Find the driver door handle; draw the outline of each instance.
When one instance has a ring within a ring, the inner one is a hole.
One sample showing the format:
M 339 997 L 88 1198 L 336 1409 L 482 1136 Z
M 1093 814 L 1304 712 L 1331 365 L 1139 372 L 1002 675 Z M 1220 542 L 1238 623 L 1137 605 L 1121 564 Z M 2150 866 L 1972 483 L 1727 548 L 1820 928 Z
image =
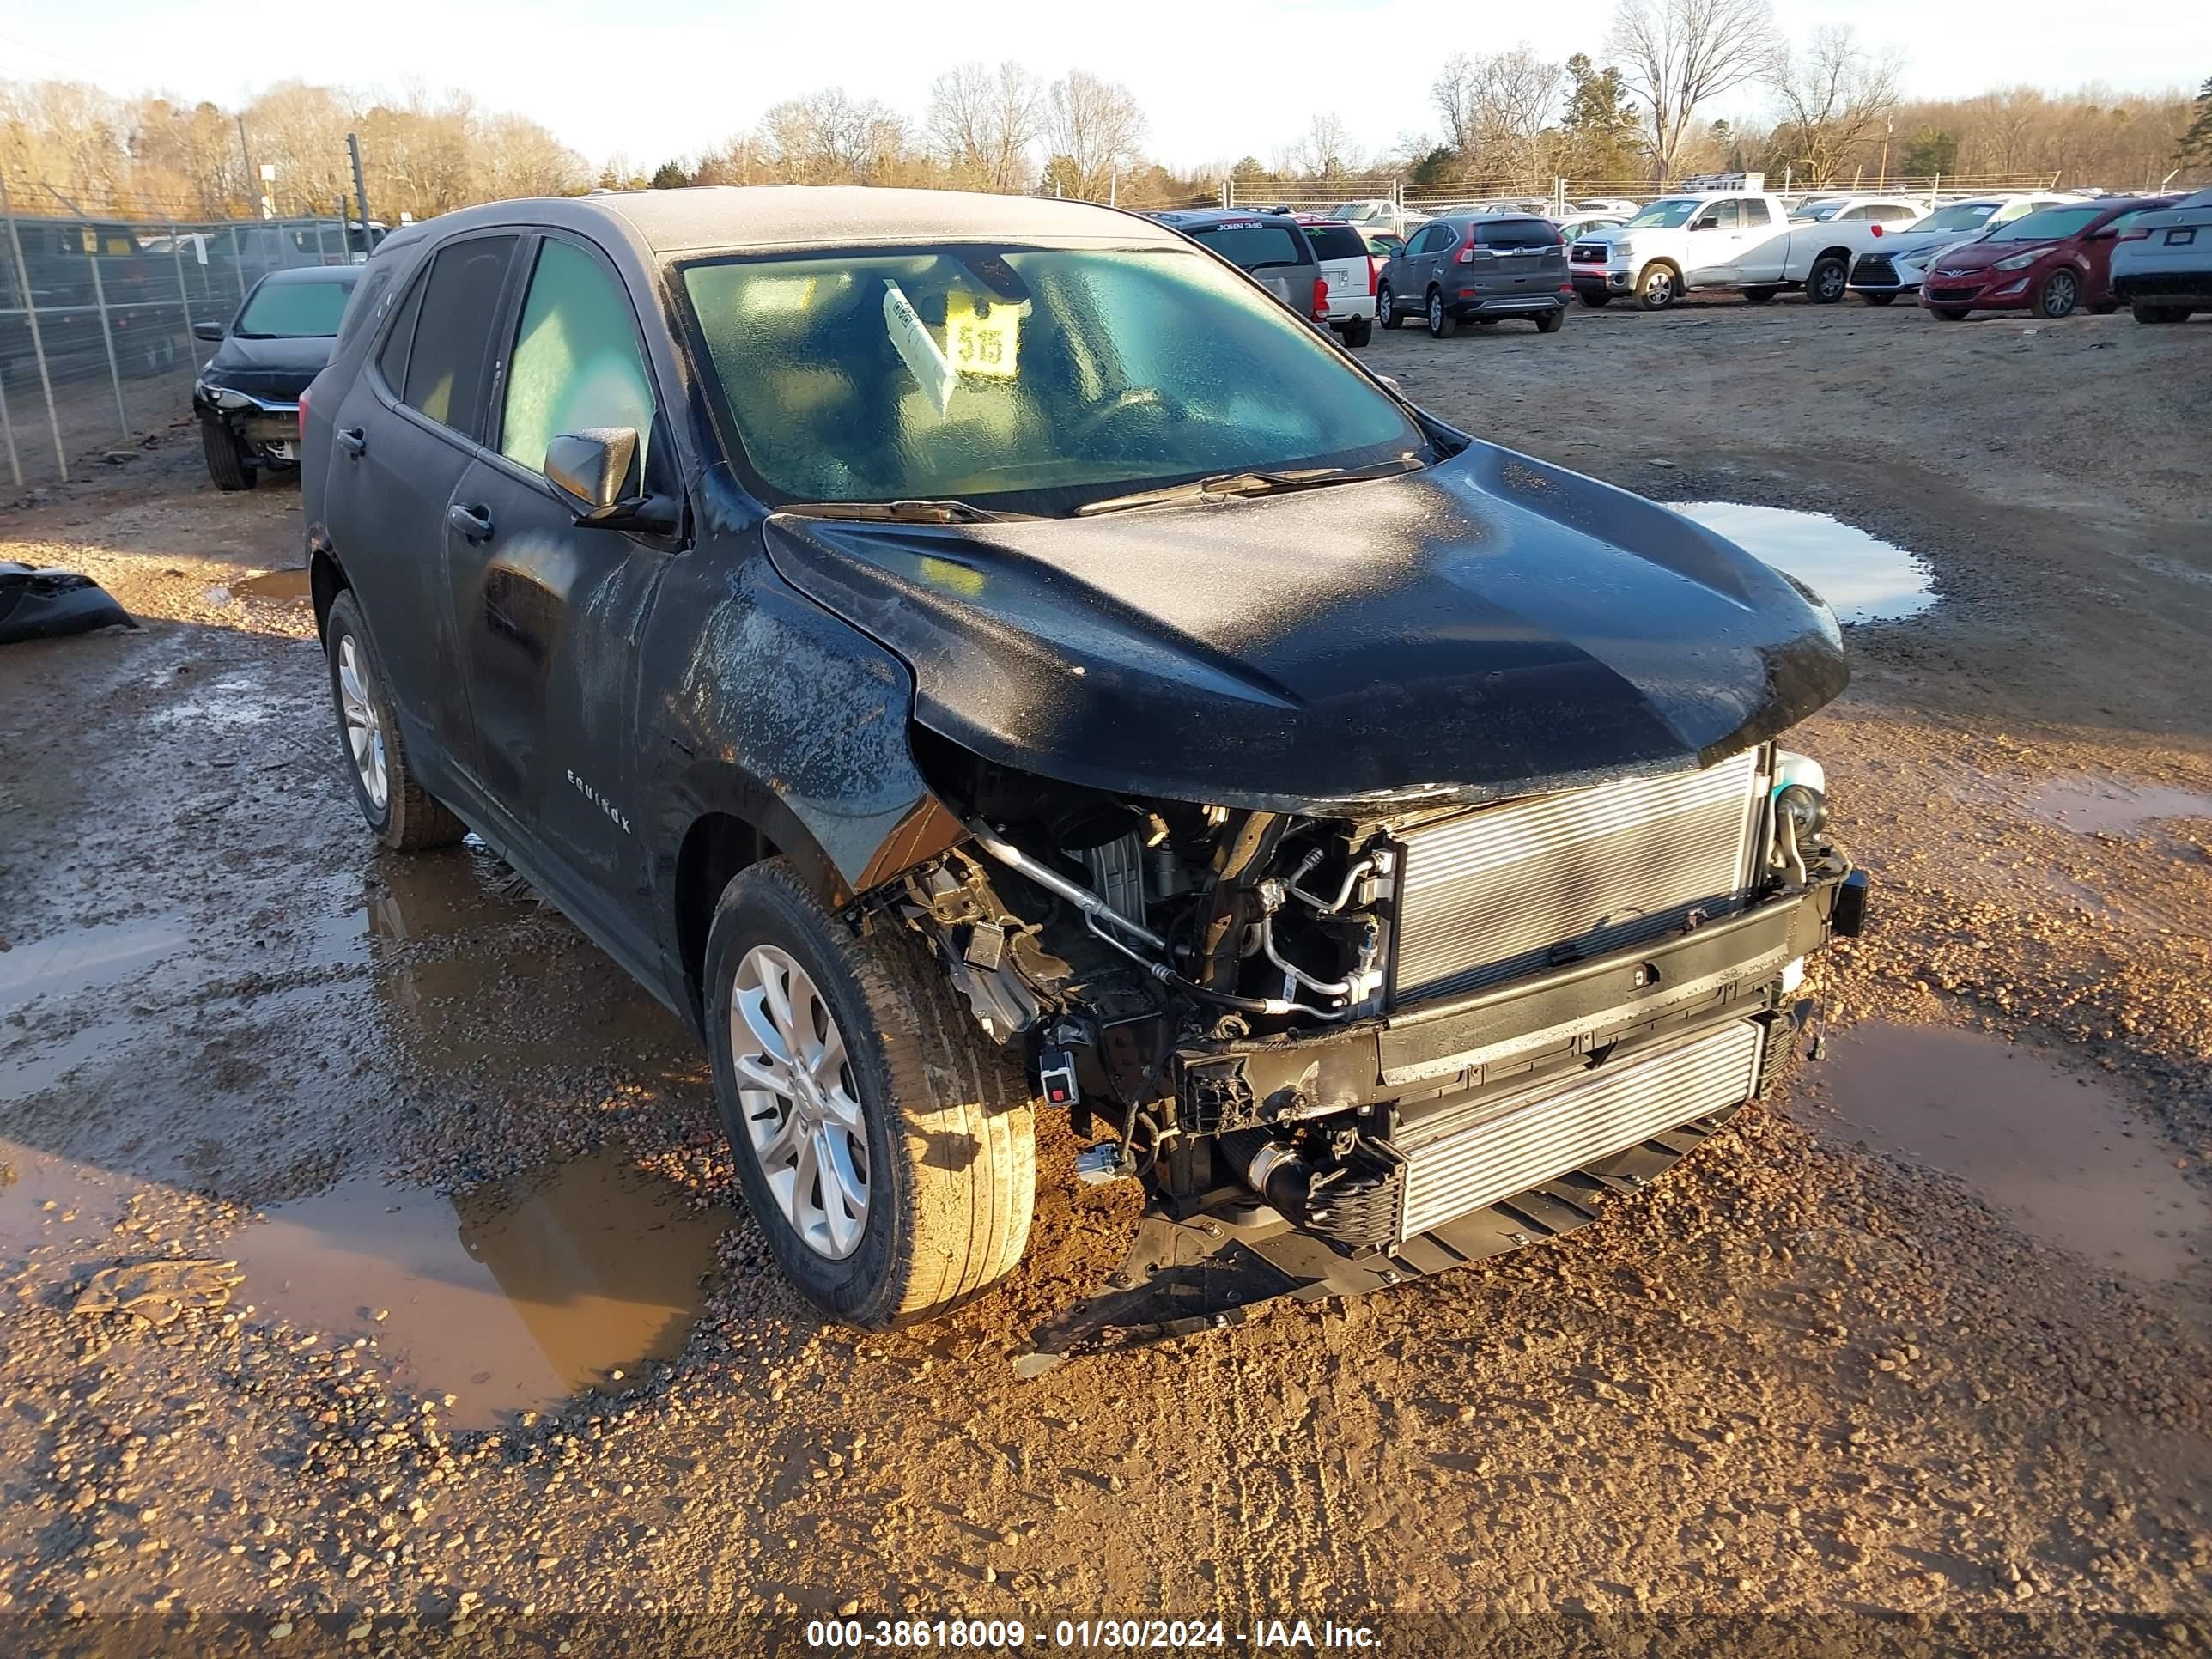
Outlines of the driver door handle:
M 448 524 L 471 543 L 487 540 L 493 535 L 493 521 L 489 509 L 481 505 L 450 505 L 447 514 Z
M 356 427 L 338 429 L 335 434 L 341 447 L 352 456 L 359 457 L 364 454 L 367 447 L 365 428 Z

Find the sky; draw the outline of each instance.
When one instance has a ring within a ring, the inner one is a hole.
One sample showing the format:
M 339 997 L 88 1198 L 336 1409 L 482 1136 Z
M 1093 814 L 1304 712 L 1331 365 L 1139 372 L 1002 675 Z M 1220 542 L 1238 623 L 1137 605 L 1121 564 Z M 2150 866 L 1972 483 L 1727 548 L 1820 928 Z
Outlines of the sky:
M 1128 85 L 1148 112 L 1150 155 L 1187 167 L 1269 152 L 1296 141 L 1314 113 L 1335 112 L 1369 151 L 1437 125 L 1427 89 L 1442 58 L 1528 43 L 1549 57 L 1601 52 L 1608 13 L 1601 6 L 1527 8 L 1502 28 L 1408 23 L 1437 15 L 1400 0 L 1114 0 L 1112 4 L 950 5 L 674 1 L 610 9 L 599 0 L 381 0 L 368 7 L 254 0 L 0 1 L 0 77 L 86 80 L 122 94 L 160 92 L 235 105 L 270 82 L 290 77 L 383 92 L 464 87 L 482 106 L 531 115 L 597 165 L 617 155 L 642 167 L 718 146 L 780 99 L 836 83 L 919 118 L 933 75 L 962 60 L 1015 58 L 1048 77 L 1080 66 Z M 1821 23 L 1849 21 L 1866 42 L 1904 45 L 1907 96 L 1962 95 L 2013 83 L 2067 89 L 2095 80 L 2125 94 L 2195 86 L 2212 72 L 2212 4 L 2185 0 L 2014 0 L 2004 8 L 1928 6 L 1923 0 L 1861 0 L 1846 10 L 1811 0 L 1774 0 L 1778 25 L 1796 40 Z M 1751 118 L 1770 113 L 1757 92 L 1725 98 L 1706 113 Z

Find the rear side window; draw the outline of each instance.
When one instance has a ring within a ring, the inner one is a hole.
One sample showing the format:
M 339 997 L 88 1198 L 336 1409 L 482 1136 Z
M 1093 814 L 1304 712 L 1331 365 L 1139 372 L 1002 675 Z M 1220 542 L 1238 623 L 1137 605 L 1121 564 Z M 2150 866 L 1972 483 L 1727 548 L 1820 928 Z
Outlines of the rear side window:
M 427 283 L 422 280 L 415 281 L 378 356 L 378 369 L 387 386 L 396 392 L 404 386 L 411 345 Z
M 507 374 L 501 442 L 501 453 L 531 471 L 542 471 L 547 444 L 556 434 L 593 428 L 629 428 L 639 433 L 641 453 L 653 423 L 653 400 L 629 301 L 607 269 L 581 247 L 548 237 L 537 259 Z
M 1364 258 L 1367 254 L 1367 246 L 1358 232 L 1346 225 L 1317 225 L 1304 228 L 1306 236 L 1314 247 L 1317 258 L 1323 259 Z
M 471 239 L 447 246 L 436 255 L 425 282 L 401 391 L 403 401 L 432 419 L 465 434 L 474 434 L 480 414 L 489 346 L 504 280 L 516 238 L 509 234 Z
M 1418 235 L 1407 252 L 1424 255 L 1438 252 L 1456 240 L 1456 234 L 1449 225 L 1439 223 L 1426 228 Z
M 1547 221 L 1531 218 L 1502 220 L 1476 225 L 1476 239 L 1483 246 L 1489 247 L 1533 247 L 1555 245 L 1561 240 L 1559 231 Z
M 1196 229 L 1190 233 L 1197 240 L 1246 271 L 1314 264 L 1313 256 L 1305 250 L 1296 228 L 1288 223 L 1238 223 Z
M 1772 222 L 1767 204 L 1763 200 L 1746 199 L 1737 204 L 1740 210 L 1742 225 L 1746 227 L 1764 226 Z

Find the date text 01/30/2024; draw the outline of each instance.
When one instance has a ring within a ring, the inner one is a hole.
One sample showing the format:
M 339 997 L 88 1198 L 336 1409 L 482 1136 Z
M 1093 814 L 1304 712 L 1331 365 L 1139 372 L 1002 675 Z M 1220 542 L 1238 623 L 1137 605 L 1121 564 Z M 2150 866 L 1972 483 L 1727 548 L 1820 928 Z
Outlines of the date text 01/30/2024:
M 1017 1619 L 931 1619 L 810 1620 L 805 1630 L 807 1647 L 833 1654 L 892 1650 L 1012 1651 L 1030 1647 L 1072 1651 L 1181 1651 L 1242 1647 L 1262 1652 L 1299 1650 L 1378 1651 L 1380 1634 L 1370 1626 L 1300 1619 L 1261 1619 L 1239 1629 L 1221 1620 L 1098 1619 L 1055 1620 L 1051 1626 L 1031 1626 Z

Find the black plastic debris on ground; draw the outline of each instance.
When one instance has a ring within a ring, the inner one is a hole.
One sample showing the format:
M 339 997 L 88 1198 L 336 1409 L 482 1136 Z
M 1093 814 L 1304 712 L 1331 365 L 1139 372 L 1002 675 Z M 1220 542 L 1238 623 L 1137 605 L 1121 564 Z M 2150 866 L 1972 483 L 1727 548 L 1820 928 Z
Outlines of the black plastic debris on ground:
M 81 574 L 57 569 L 35 569 L 20 563 L 0 561 L 0 646 L 34 639 L 59 637 L 112 626 L 135 628 L 139 625 L 92 579 Z

